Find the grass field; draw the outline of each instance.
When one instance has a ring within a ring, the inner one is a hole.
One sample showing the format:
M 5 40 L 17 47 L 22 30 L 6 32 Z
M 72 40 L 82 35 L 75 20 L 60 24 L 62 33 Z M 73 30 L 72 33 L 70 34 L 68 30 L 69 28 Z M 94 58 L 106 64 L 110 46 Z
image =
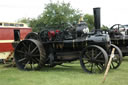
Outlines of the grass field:
M 74 63 L 69 64 L 71 63 L 63 64 L 70 67 L 55 66 L 57 67 L 51 68 L 45 68 L 39 71 L 20 71 L 19 69 L 12 67 L 5 67 L 5 65 L 1 64 L 0 65 L 0 85 L 128 85 L 128 56 L 126 57 L 124 57 L 124 59 L 121 65 L 118 69 L 114 70 L 110 70 L 108 74 L 107 78 L 104 84 L 101 83 L 103 79 L 103 73 L 101 74 L 90 74 L 83 72 L 83 71 L 80 66 L 78 62 L 74 64 Z

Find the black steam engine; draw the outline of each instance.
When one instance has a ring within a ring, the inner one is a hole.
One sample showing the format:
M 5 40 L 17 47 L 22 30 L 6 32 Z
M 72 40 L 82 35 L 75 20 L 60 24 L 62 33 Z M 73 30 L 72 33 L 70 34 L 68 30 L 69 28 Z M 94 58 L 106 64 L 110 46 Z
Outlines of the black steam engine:
M 112 43 L 118 46 L 121 50 L 123 54 L 123 56 L 128 56 L 128 28 L 126 27 L 124 26 L 126 25 L 116 24 L 112 26 L 108 31 L 109 34 L 111 38 L 111 43 Z
M 111 43 L 109 35 L 108 36 L 107 32 L 100 30 L 100 8 L 94 8 L 95 26 L 95 31 L 93 32 L 88 32 L 88 28 L 86 23 L 84 21 L 80 21 L 80 22 L 76 28 L 73 27 L 67 28 L 63 30 L 48 30 L 46 29 L 38 33 L 33 33 L 35 32 L 30 33 L 26 36 L 25 40 L 22 41 L 16 46 L 14 56 L 16 63 L 16 64 L 19 69 L 26 70 L 34 70 L 39 69 L 46 66 L 53 67 L 57 65 L 60 65 L 66 62 L 72 62 L 70 61 L 80 60 L 81 67 L 82 67 L 84 71 L 91 73 L 103 72 L 107 66 L 108 60 L 110 56 L 112 48 L 115 48 L 115 55 L 112 61 L 111 68 L 117 68 L 120 66 L 122 59 L 122 54 L 119 48 Z

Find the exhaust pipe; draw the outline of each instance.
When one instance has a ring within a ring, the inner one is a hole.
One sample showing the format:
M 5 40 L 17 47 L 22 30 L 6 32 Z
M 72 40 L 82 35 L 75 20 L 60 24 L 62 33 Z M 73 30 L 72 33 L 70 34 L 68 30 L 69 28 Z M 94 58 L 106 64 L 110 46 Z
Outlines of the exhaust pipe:
M 94 23 L 96 31 L 98 29 L 100 29 L 100 8 L 93 8 L 94 16 Z

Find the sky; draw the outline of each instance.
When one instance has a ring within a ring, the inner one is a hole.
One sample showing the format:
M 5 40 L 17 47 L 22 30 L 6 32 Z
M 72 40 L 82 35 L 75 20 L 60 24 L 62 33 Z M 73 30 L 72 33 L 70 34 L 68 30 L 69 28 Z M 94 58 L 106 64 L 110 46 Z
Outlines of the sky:
M 71 4 L 72 8 L 79 9 L 82 13 L 87 14 L 93 14 L 93 8 L 96 7 L 100 7 L 101 9 L 101 24 L 103 24 L 109 27 L 113 25 L 114 24 L 128 24 L 128 0 L 60 0 L 58 1 L 61 2 L 63 1 L 67 3 L 69 2 Z M 19 19 L 23 18 L 24 17 L 36 18 L 42 13 L 43 13 L 45 5 L 49 3 L 50 1 L 55 2 L 57 2 L 58 0 L 0 0 L 0 22 L 15 22 Z

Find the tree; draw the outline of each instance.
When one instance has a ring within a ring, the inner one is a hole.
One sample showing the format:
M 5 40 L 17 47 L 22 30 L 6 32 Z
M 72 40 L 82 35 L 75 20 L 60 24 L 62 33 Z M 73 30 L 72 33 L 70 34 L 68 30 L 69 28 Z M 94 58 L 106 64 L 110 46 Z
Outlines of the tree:
M 68 23 L 72 24 L 73 23 L 79 22 L 78 21 L 79 19 L 81 14 L 80 14 L 79 10 L 77 10 L 73 9 L 69 3 L 64 3 L 65 2 L 61 3 L 51 3 L 47 4 L 44 11 L 37 19 L 33 19 L 30 23 L 31 26 L 35 28 L 34 29 L 38 30 L 38 31 L 44 28 L 60 29 L 64 29 L 65 28 L 69 25 Z
M 30 18 L 26 18 L 24 17 L 22 18 L 17 21 L 18 23 L 22 23 L 29 24 L 31 20 Z
M 102 25 L 101 29 L 106 29 L 106 30 L 110 28 L 106 27 L 108 26 Z
M 84 21 L 88 24 L 89 30 L 92 30 L 94 27 L 94 16 L 89 14 L 85 14 L 84 17 Z

